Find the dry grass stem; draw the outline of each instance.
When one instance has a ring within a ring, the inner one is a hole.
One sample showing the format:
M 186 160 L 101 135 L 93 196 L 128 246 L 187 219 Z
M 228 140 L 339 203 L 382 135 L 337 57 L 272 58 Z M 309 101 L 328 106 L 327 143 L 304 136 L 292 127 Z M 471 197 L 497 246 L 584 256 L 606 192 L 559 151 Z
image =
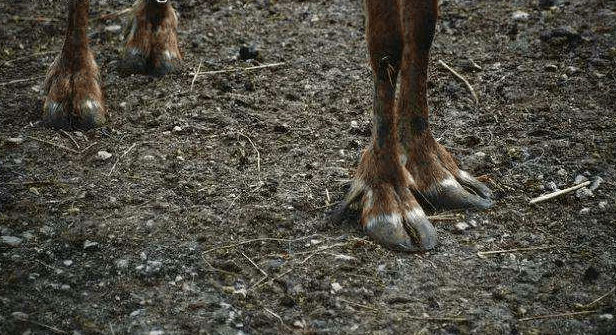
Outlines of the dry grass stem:
M 566 189 L 557 191 L 544 195 L 534 198 L 530 200 L 529 204 L 533 204 L 545 201 L 576 190 L 580 188 L 584 187 L 590 184 L 592 182 L 588 181 L 587 181 L 580 184 L 570 187 Z
M 281 62 L 279 63 L 267 64 L 242 68 L 236 68 L 225 70 L 220 70 L 201 72 L 190 72 L 189 75 L 194 75 L 196 79 L 197 74 L 198 75 L 207 75 L 225 73 L 240 71 L 246 71 L 260 69 L 275 67 L 281 66 L 287 63 Z
M 464 77 L 447 65 L 444 61 L 440 60 L 439 59 L 438 63 L 448 70 L 465 84 L 467 88 L 470 92 L 474 100 L 476 106 L 477 104 L 478 106 L 479 102 L 478 97 L 475 91 L 471 85 Z
M 0 83 L 0 86 L 6 86 L 19 83 L 32 81 L 41 79 L 45 77 L 46 76 L 37 76 L 33 77 L 24 79 L 18 79 L 7 82 Z
M 30 136 L 26 136 L 26 137 L 36 141 L 50 145 L 70 152 L 75 154 L 79 154 L 80 152 L 76 150 L 66 147 L 62 145 L 58 144 L 45 140 Z
M 598 312 L 596 309 L 592 311 L 570 312 L 552 314 L 544 315 L 540 315 L 524 318 L 518 319 L 518 321 L 529 321 L 534 320 L 549 319 L 560 318 L 578 316 L 584 315 L 591 314 Z
M 551 249 L 556 247 L 554 246 L 540 246 L 538 247 L 518 248 L 502 250 L 485 251 L 481 252 L 477 252 L 477 256 L 482 257 L 486 257 L 484 256 L 491 255 L 509 253 L 522 252 L 533 251 Z
M 107 176 L 111 176 L 117 165 L 120 160 L 134 148 L 137 144 L 138 143 L 134 143 L 126 150 L 125 150 L 121 156 L 117 158 L 115 162 L 109 172 Z

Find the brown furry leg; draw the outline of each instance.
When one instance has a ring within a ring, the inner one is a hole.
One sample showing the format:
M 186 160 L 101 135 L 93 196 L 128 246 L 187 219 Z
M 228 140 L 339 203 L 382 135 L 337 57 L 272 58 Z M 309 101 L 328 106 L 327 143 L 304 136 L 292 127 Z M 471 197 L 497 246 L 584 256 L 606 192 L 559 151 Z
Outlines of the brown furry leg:
M 164 75 L 174 70 L 178 65 L 181 59 L 177 39 L 177 14 L 168 1 L 164 0 L 137 0 L 133 6 L 131 26 L 126 37 L 126 44 L 124 54 L 124 60 L 119 70 L 126 73 L 140 73 L 158 76 Z
M 105 123 L 107 118 L 102 90 L 99 81 L 99 71 L 88 45 L 87 30 L 88 8 L 88 1 L 71 0 L 69 3 L 67 31 L 63 49 L 50 68 L 45 81 L 45 90 L 47 94 L 45 99 L 42 118 L 45 123 L 55 128 L 72 129 L 87 129 L 97 127 Z

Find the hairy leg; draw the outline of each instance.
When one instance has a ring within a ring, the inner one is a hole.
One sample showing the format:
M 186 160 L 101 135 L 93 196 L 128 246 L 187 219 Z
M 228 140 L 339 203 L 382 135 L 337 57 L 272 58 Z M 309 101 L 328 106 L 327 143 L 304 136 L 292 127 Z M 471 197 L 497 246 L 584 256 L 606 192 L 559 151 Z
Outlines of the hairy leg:
M 107 119 L 102 89 L 100 85 L 100 75 L 92 53 L 88 46 L 87 27 L 89 0 L 70 0 L 68 6 L 68 21 L 65 40 L 62 50 L 48 71 L 44 86 L 47 93 L 44 104 L 42 118 L 45 123 L 56 128 L 71 129 L 87 129 L 102 125 Z
M 376 241 L 390 248 L 411 251 L 421 251 L 433 248 L 436 243 L 436 232 L 409 189 L 413 184 L 412 178 L 401 163 L 397 129 L 397 117 L 394 110 L 396 85 L 404 43 L 403 39 L 397 0 L 366 0 L 367 18 L 367 39 L 371 64 L 374 76 L 374 97 L 372 141 L 364 151 L 353 182 L 352 188 L 347 199 L 347 203 L 359 198 L 363 207 L 361 221 L 366 232 Z
M 401 4 L 402 22 L 405 45 L 402 54 L 402 61 L 400 91 L 397 108 L 399 118 L 398 131 L 405 165 L 415 182 L 413 191 L 419 201 L 435 209 L 452 208 L 488 208 L 491 204 L 491 193 L 489 189 L 466 172 L 459 169 L 454 159 L 446 149 L 435 141 L 430 130 L 428 119 L 428 109 L 426 88 L 429 53 L 434 34 L 437 16 L 437 0 L 402 0 Z
M 133 6 L 131 26 L 127 32 L 124 56 L 124 61 L 121 66 L 120 71 L 128 73 L 141 73 L 153 75 L 164 75 L 174 70 L 181 59 L 177 38 L 177 14 L 168 0 L 137 0 Z

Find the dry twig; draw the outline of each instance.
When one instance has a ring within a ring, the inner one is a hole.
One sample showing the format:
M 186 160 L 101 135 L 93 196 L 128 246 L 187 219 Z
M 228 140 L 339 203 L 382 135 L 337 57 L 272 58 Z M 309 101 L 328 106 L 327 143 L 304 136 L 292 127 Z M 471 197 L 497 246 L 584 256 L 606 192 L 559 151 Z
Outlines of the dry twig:
M 257 148 L 255 144 L 250 137 L 247 136 L 242 133 L 239 133 L 240 136 L 244 137 L 249 141 L 255 152 L 257 157 L 257 164 L 258 176 L 259 184 L 261 184 L 261 174 L 260 155 L 259 151 Z
M 203 252 L 203 254 L 207 254 L 214 251 L 223 249 L 227 249 L 234 248 L 239 246 L 256 242 L 270 241 L 290 243 L 304 240 L 315 237 L 315 234 L 310 236 L 305 236 L 300 238 L 294 239 L 267 238 L 260 238 L 248 240 L 229 245 L 222 246 L 209 249 Z
M 242 256 L 243 256 L 258 270 L 263 274 L 263 277 L 249 288 L 247 289 L 250 290 L 252 289 L 269 277 L 267 273 L 263 270 L 250 258 L 242 252 L 241 251 Z
M 37 138 L 30 136 L 26 136 L 26 137 L 39 142 L 43 143 L 62 149 L 70 152 L 75 154 L 79 154 L 79 151 L 66 147 L 62 145 L 58 144 L 45 140 Z
M 533 204 L 548 200 L 559 196 L 564 194 L 569 193 L 578 189 L 586 186 L 590 184 L 592 182 L 588 181 L 587 181 L 580 184 L 570 187 L 566 189 L 557 191 L 544 195 L 534 198 L 530 200 L 529 204 Z
M 9 60 L 3 62 L 2 65 L 5 66 L 10 64 L 11 63 L 21 60 L 35 57 L 59 52 L 58 50 L 54 50 L 52 51 L 48 51 L 35 53 L 28 55 L 19 57 Z
M 220 70 L 201 72 L 190 72 L 189 75 L 194 75 L 196 80 L 197 75 L 205 75 L 216 74 L 233 72 L 240 71 L 246 71 L 258 69 L 268 68 L 281 66 L 287 63 L 281 62 L 279 63 L 267 64 L 242 68 L 236 68 L 225 70 Z
M 133 9 L 129 7 L 112 13 L 100 15 L 98 18 L 95 19 L 102 20 L 111 19 L 128 13 Z
M 470 92 L 473 98 L 476 105 L 480 104 L 479 103 L 478 97 L 470 83 L 461 75 L 450 67 L 443 61 L 439 59 L 438 63 L 448 70 L 465 84 L 467 88 Z
M 108 174 L 108 177 L 111 176 L 111 175 L 116 167 L 116 166 L 121 159 L 137 145 L 137 143 L 133 143 L 127 150 L 123 152 L 123 154 L 119 157 L 118 157 L 110 170 Z
M 616 292 L 616 286 L 609 291 L 605 294 L 596 299 L 590 303 L 585 305 L 581 304 L 577 305 L 576 308 L 577 309 L 585 310 L 590 309 L 596 307 L 597 304 L 607 297 Z
M 491 251 L 477 252 L 477 256 L 481 257 L 485 257 L 486 255 L 490 255 L 507 253 L 522 252 L 531 251 L 542 250 L 551 249 L 555 247 L 556 246 L 541 246 L 537 247 L 519 248 L 518 248 L 503 250 L 495 250 Z
M 191 91 L 193 90 L 194 84 L 197 78 L 197 76 L 200 71 L 200 69 L 202 65 L 202 59 L 199 64 L 196 72 L 195 73 L 191 83 L 190 90 Z
M 63 130 L 60 131 L 71 140 L 78 150 L 80 149 L 80 147 L 79 145 L 71 135 L 67 131 Z
M 12 81 L 0 83 L 0 86 L 5 86 L 19 83 L 32 81 L 41 79 L 45 77 L 46 76 L 36 76 L 31 78 L 12 80 Z
M 540 315 L 524 318 L 518 319 L 518 321 L 529 321 L 533 320 L 550 319 L 556 318 L 569 317 L 583 315 L 592 314 L 597 312 L 597 309 L 592 311 L 570 312 L 552 314 L 544 315 Z

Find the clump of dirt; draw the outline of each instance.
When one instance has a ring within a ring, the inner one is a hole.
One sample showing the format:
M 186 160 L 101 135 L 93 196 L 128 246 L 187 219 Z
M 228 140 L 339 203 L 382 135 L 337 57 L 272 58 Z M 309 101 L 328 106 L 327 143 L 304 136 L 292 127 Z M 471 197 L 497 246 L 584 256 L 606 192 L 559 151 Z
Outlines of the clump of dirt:
M 63 3 L 44 1 L 0 3 L 0 119 L 0 334 L 313 334 L 614 334 L 616 251 L 616 141 L 615 102 L 616 8 L 615 1 L 502 1 L 444 0 L 432 54 L 429 88 L 434 136 L 459 158 L 463 168 L 484 179 L 499 197 L 494 207 L 485 211 L 434 213 L 441 245 L 424 255 L 391 252 L 367 240 L 354 219 L 335 226 L 325 216 L 344 196 L 360 151 L 369 140 L 372 84 L 364 37 L 361 1 L 174 1 L 181 19 L 179 38 L 184 58 L 183 69 L 167 77 L 121 76 L 117 73 L 123 16 L 103 16 L 131 6 L 128 1 L 97 1 L 91 5 L 90 40 L 101 68 L 111 120 L 105 128 L 84 132 L 60 132 L 40 126 L 42 77 L 61 46 L 65 19 Z M 591 184 L 575 192 L 530 206 L 529 199 L 588 180 Z M 443 61 L 467 79 L 479 96 L 477 106 L 465 85 L 435 61 Z M 201 72 L 225 70 L 229 72 L 192 75 L 199 67 Z M 243 67 L 278 64 L 246 71 Z

